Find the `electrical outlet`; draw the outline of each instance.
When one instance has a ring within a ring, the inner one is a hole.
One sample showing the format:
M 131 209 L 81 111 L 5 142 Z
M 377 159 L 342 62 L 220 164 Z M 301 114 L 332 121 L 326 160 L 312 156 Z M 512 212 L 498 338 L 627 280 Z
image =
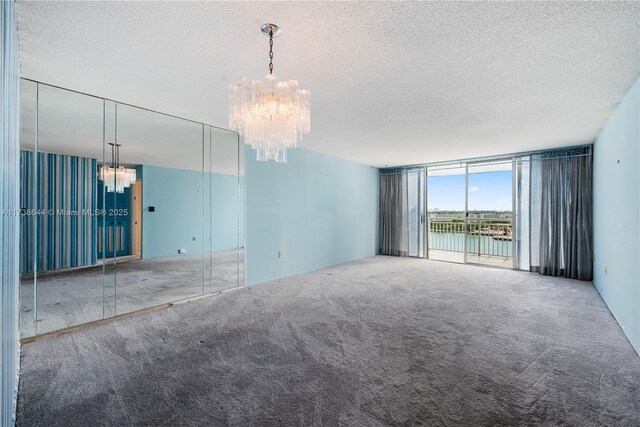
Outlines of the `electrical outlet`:
M 281 250 L 279 250 L 277 256 L 278 254 L 278 258 L 282 258 L 284 256 L 284 252 Z
M 184 254 L 186 253 L 186 249 L 182 248 L 180 248 L 179 250 L 178 248 L 178 253 L 180 254 Z

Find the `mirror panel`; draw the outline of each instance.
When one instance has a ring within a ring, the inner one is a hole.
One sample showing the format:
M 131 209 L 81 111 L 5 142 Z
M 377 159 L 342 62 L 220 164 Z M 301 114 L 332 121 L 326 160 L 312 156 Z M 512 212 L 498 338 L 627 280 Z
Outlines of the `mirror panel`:
M 20 162 L 21 184 L 20 205 L 22 209 L 35 205 L 35 193 L 32 189 L 34 180 L 36 176 L 33 158 L 36 142 L 37 90 L 37 84 L 31 81 L 21 80 L 21 123 L 20 146 Z M 36 304 L 34 291 L 35 287 L 34 261 L 36 237 L 36 221 L 34 215 L 23 215 L 24 209 L 18 215 L 20 215 L 20 324 L 22 338 L 36 335 L 35 308 Z
M 118 199 L 115 221 L 123 238 L 126 242 L 117 254 L 117 313 L 120 314 L 193 297 L 204 293 L 204 205 L 203 152 L 204 125 L 197 123 L 118 103 L 117 126 L 117 137 L 120 167 L 135 171 L 136 181 L 131 187 L 124 189 L 123 197 Z M 132 221 L 132 213 L 136 216 Z
M 21 106 L 22 129 L 21 134 L 21 245 L 21 334 L 25 338 L 155 306 L 235 287 L 244 284 L 244 151 L 235 132 L 23 79 Z
M 209 144 L 210 156 L 206 157 L 208 162 L 205 166 L 205 181 L 209 191 L 207 192 L 209 199 L 206 205 L 210 211 L 206 216 L 209 221 L 209 226 L 206 270 L 210 279 L 208 285 L 208 292 L 217 292 L 239 286 L 240 260 L 244 259 L 244 226 L 244 205 L 240 191 L 241 185 L 240 166 L 241 158 L 238 137 L 236 133 L 217 128 L 209 127 Z
M 102 174 L 100 169 L 104 166 L 112 166 L 112 147 L 117 141 L 117 107 L 116 102 L 109 100 L 104 100 L 104 138 L 102 158 L 99 164 L 97 184 L 98 191 L 97 202 L 99 211 L 97 229 L 98 254 L 99 262 L 102 267 L 103 297 L 103 318 L 114 317 L 117 313 L 117 255 L 121 245 L 117 236 L 118 229 L 114 226 L 113 217 L 113 212 L 116 207 L 119 194 L 107 190 L 110 185 L 115 186 L 115 176 L 109 177 Z
M 239 157 L 238 166 L 239 208 L 238 219 L 239 223 L 238 236 L 237 264 L 238 278 L 238 286 L 245 286 L 245 247 L 246 225 L 246 202 L 245 179 L 245 146 L 237 132 L 235 136 L 237 141 Z
M 32 181 L 23 180 L 24 191 L 32 196 L 25 204 L 26 209 L 36 209 L 35 222 L 34 267 L 29 271 L 35 275 L 35 298 L 36 334 L 41 334 L 101 319 L 103 315 L 102 271 L 98 265 L 96 236 L 97 164 L 102 155 L 103 135 L 103 103 L 101 99 L 45 85 L 37 84 L 36 143 L 32 151 L 24 152 L 25 162 L 33 165 Z

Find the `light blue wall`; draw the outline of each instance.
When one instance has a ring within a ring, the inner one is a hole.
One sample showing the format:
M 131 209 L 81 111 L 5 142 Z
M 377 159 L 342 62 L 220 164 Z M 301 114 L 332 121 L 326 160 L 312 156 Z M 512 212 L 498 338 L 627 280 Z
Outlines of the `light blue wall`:
M 300 149 L 292 149 L 288 154 L 288 163 L 256 162 L 256 151 L 247 147 L 245 153 L 246 177 L 246 206 L 247 218 L 246 237 L 246 284 L 251 285 L 375 255 L 378 241 L 378 194 L 379 182 L 378 169 L 360 164 Z M 285 252 L 283 258 L 278 258 L 278 250 Z
M 182 248 L 189 254 L 203 252 L 203 242 L 207 251 L 232 249 L 242 246 L 243 235 L 238 236 L 238 218 L 243 219 L 242 203 L 238 204 L 239 176 L 216 174 L 205 174 L 201 172 L 143 165 L 141 169 L 143 217 L 142 224 L 142 256 L 146 259 L 178 255 L 178 250 Z M 155 212 L 149 212 L 149 206 L 155 207 Z M 209 241 L 209 228 L 211 228 L 211 245 Z
M 19 162 L 20 100 L 19 61 L 14 1 L 2 1 L 0 5 L 0 62 L 2 66 L 0 70 L 0 213 L 7 211 L 8 214 L 0 214 L 0 373 L 0 426 L 12 426 L 14 422 L 16 395 L 18 385 L 19 357 L 19 337 L 18 314 L 19 294 L 18 290 L 19 260 L 19 216 L 10 214 L 19 210 L 20 169 Z
M 594 283 L 628 338 L 636 350 L 640 354 L 640 155 L 640 80 L 637 80 L 599 135 L 595 143 L 594 152 Z

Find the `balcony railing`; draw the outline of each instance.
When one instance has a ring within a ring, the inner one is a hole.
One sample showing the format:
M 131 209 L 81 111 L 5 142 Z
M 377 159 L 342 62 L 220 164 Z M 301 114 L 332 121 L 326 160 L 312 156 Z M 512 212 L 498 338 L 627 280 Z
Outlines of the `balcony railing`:
M 512 225 L 509 219 L 467 219 L 467 234 L 465 228 L 464 220 L 458 219 L 449 220 L 437 219 L 430 216 L 429 221 L 429 249 L 458 252 L 464 252 L 465 237 L 467 241 L 467 253 L 471 254 L 507 257 L 512 257 Z

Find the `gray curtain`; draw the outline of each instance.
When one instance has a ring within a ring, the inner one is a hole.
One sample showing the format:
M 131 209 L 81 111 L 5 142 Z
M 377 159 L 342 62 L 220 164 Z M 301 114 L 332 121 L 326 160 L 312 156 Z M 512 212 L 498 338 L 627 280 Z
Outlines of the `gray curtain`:
M 408 193 L 407 172 L 401 172 L 396 174 L 380 175 L 380 181 L 381 245 L 381 254 L 385 255 L 402 256 L 408 256 L 409 250 L 408 228 L 409 224 Z
M 589 155 L 584 154 L 572 157 L 554 157 L 554 153 L 532 156 L 531 175 L 531 271 L 553 276 L 559 276 L 583 280 L 591 280 L 593 274 L 592 247 L 592 159 L 589 151 Z

